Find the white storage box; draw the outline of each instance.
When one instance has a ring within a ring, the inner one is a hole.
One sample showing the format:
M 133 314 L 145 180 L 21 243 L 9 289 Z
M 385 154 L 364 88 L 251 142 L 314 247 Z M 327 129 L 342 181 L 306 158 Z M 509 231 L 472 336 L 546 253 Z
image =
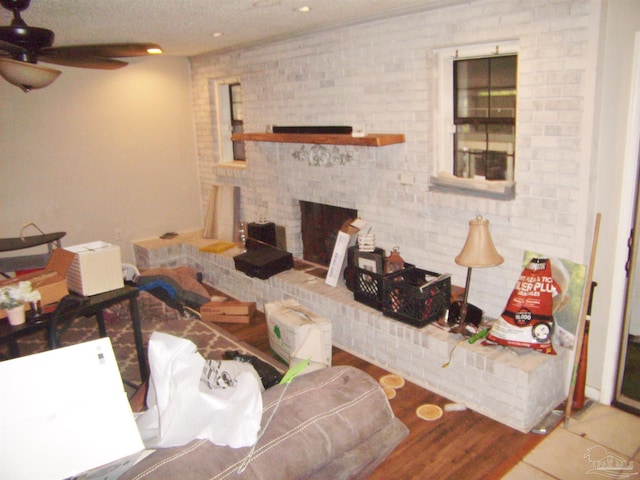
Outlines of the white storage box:
M 66 275 L 68 286 L 71 291 L 87 296 L 93 295 L 117 289 L 124 286 L 120 248 L 116 245 L 101 241 L 87 243 L 64 248 L 74 253 L 75 257 Z
M 115 480 L 125 473 L 146 451 L 125 392 L 115 356 L 109 338 L 100 339 L 0 362 L 0 384 L 10 386 L 10 394 L 0 394 L 0 479 L 56 479 L 71 478 Z
M 356 243 L 357 233 L 368 224 L 360 219 L 350 219 L 345 221 L 338 233 L 334 247 L 328 271 L 326 276 L 325 283 L 333 287 L 337 286 L 339 280 L 343 278 L 343 273 L 346 267 L 347 253 L 348 248 Z
M 320 345 L 314 345 L 313 352 L 321 352 L 312 356 L 312 362 L 325 364 L 331 367 L 332 347 L 332 325 L 330 320 L 318 316 L 302 306 L 293 299 L 267 303 L 264 306 L 270 345 L 274 352 L 286 362 L 291 364 L 292 356 L 307 341 L 314 341 Z M 322 335 L 310 334 L 311 330 L 318 330 Z

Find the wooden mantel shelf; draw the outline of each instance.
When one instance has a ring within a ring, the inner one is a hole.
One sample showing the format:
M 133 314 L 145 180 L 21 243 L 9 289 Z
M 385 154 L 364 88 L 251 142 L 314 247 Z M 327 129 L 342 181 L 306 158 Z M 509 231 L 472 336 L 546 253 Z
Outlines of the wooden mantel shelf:
M 406 142 L 404 134 L 368 134 L 362 137 L 357 137 L 347 134 L 325 134 L 261 133 L 238 133 L 232 135 L 231 139 L 235 141 L 244 141 L 265 142 L 288 143 L 327 144 L 365 146 L 378 147 Z

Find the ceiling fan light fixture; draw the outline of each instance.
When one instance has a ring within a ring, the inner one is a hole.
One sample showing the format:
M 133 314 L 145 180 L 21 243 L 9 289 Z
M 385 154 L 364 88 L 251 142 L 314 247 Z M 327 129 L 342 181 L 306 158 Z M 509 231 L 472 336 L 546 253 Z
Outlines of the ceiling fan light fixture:
M 147 53 L 151 55 L 163 54 L 163 50 L 159 47 L 151 47 L 147 49 Z
M 46 87 L 52 83 L 60 75 L 61 71 L 54 69 L 26 62 L 3 58 L 0 58 L 0 75 L 10 83 L 19 87 L 25 92 L 35 89 Z

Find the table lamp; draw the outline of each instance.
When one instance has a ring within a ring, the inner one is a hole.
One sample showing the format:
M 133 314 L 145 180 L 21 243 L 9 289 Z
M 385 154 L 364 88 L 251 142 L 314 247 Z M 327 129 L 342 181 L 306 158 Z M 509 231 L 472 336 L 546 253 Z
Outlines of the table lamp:
M 483 268 L 496 266 L 502 264 L 504 260 L 497 251 L 492 240 L 489 229 L 489 221 L 478 215 L 476 218 L 469 221 L 469 232 L 465 243 L 461 251 L 455 259 L 456 264 L 467 267 L 467 273 L 464 293 L 462 303 L 460 307 L 460 317 L 459 324 L 451 329 L 450 332 L 464 334 L 465 336 L 469 334 L 465 326 L 466 317 L 468 308 L 468 296 L 470 284 L 472 268 Z

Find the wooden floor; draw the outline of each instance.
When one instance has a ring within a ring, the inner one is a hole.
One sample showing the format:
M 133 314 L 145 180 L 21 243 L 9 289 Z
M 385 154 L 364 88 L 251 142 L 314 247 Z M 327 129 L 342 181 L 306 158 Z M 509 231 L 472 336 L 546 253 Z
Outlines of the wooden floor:
M 423 403 L 432 403 L 442 407 L 451 401 L 407 381 L 405 386 L 397 391 L 397 396 L 389 401 L 394 413 L 410 430 L 410 434 L 378 468 L 370 478 L 382 480 L 401 479 L 446 479 L 467 480 L 500 478 L 508 471 L 529 451 L 546 437 L 542 435 L 524 434 L 470 410 L 458 412 L 446 412 L 441 419 L 431 422 L 420 419 L 415 413 L 416 408 Z M 257 312 L 251 324 L 219 323 L 221 327 L 267 354 L 274 355 L 269 346 L 266 323 L 263 313 Z M 332 365 L 350 365 L 358 367 L 377 379 L 388 372 L 357 357 L 334 347 Z

